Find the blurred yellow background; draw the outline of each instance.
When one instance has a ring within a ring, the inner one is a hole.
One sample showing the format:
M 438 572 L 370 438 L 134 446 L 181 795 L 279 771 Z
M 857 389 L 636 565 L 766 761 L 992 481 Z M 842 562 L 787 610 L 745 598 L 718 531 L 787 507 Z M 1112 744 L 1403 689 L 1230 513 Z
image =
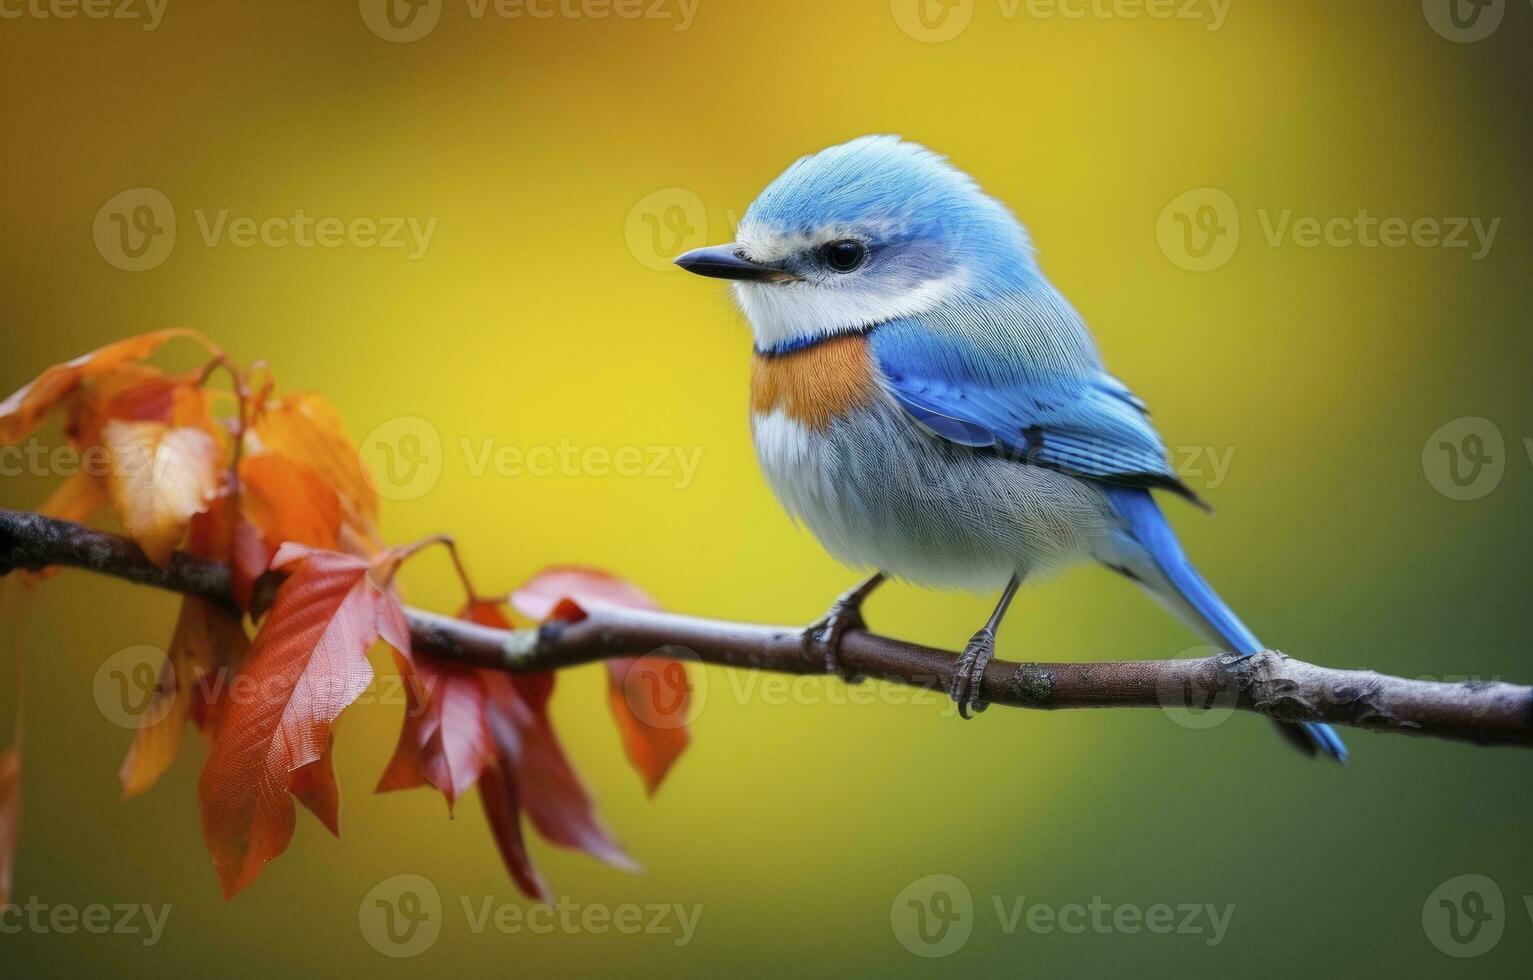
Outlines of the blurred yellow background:
M 1528 331 L 1533 8 L 1496 3 L 1496 30 L 1472 40 L 1432 3 L 1176 3 L 1169 18 L 1123 2 L 744 3 L 430 0 L 417 10 L 374 3 L 127 3 L 138 19 L 65 17 L 51 0 L 0 0 L 0 81 L 3 85 L 0 390 L 110 339 L 170 324 L 201 328 L 242 362 L 267 361 L 282 388 L 328 394 L 380 474 L 401 432 L 420 437 L 422 469 L 383 489 L 389 540 L 452 532 L 483 589 L 509 588 L 550 562 L 592 563 L 638 582 L 671 610 L 768 622 L 808 622 L 853 578 L 778 510 L 756 468 L 744 414 L 750 338 L 724 289 L 668 267 L 681 248 L 726 240 L 753 195 L 797 156 L 867 132 L 897 132 L 948 155 L 1029 225 L 1045 269 L 1092 324 L 1110 366 L 1146 397 L 1185 474 L 1220 510 L 1214 519 L 1174 505 L 1173 516 L 1206 573 L 1266 641 L 1305 659 L 1413 676 L 1529 679 L 1533 332 Z M 168 640 L 175 599 L 70 572 L 45 584 L 26 623 L 25 813 L 15 893 L 53 904 L 169 903 L 164 936 L 0 934 L 5 973 L 222 974 L 826 975 L 990 970 L 1188 975 L 1522 974 L 1533 951 L 1527 755 L 1349 731 L 1350 767 L 1305 764 L 1253 717 L 1176 719 L 1157 712 L 992 712 L 964 725 L 936 698 L 885 688 L 781 682 L 714 668 L 698 672 L 693 746 L 652 801 L 621 757 L 596 666 L 565 673 L 555 700 L 555 721 L 615 832 L 646 869 L 636 877 L 533 843 L 554 891 L 583 906 L 701 905 L 694 934 L 475 932 L 463 902 L 520 904 L 472 800 L 449 820 L 436 793 L 370 794 L 398 733 L 398 707 L 355 707 L 339 726 L 342 841 L 302 813 L 293 847 L 230 905 L 222 904 L 196 822 L 196 744 L 149 796 L 119 805 L 115 772 L 131 736 L 95 708 L 95 668 L 120 648 Z M 1183 656 L 1198 641 L 1118 578 L 1085 568 L 1024 592 L 1000 639 L 1004 658 L 1075 660 Z M 1005 929 L 1013 905 L 1091 903 L 1234 906 L 1226 935 Z M 359 905 L 377 883 L 405 872 L 428 878 L 444 903 L 441 937 L 414 960 L 380 956 L 358 928 Z M 1471 872 L 1490 876 L 1504 893 L 1503 936 L 1484 956 L 1455 959 L 1422 913 L 1437 886 Z M 878 631 L 952 648 L 981 623 L 993 600 L 892 586 L 866 610 Z M 972 901 L 972 935 L 945 959 L 913 955 L 901 890 L 933 873 L 957 876 Z M 1380 219 L 1500 219 L 1488 248 L 1358 243 L 1358 209 Z M 1186 215 L 1211 205 L 1234 252 L 1205 261 L 1177 248 L 1175 199 L 1197 188 Z M 1458 486 L 1439 445 L 1474 431 L 1503 437 L 1483 484 Z M 619 475 L 547 455 L 636 446 L 669 462 L 655 475 Z M 459 593 L 439 554 L 404 573 L 412 602 L 450 611 Z M 0 480 L 0 507 L 35 507 L 56 480 L 28 473 Z M 300 246 L 298 213 L 342 227 L 340 244 Z M 1326 241 L 1306 244 L 1303 219 L 1347 218 Z M 497 468 L 485 448 L 524 453 L 520 470 Z M 380 243 L 357 218 L 405 229 Z

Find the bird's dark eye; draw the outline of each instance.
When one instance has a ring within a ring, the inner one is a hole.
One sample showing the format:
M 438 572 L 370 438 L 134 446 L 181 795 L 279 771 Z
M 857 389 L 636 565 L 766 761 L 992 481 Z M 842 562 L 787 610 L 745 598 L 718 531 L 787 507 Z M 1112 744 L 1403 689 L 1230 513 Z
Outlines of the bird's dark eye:
M 838 240 L 822 246 L 821 251 L 824 262 L 832 270 L 839 273 L 849 273 L 859 267 L 867 256 L 866 246 L 856 240 Z

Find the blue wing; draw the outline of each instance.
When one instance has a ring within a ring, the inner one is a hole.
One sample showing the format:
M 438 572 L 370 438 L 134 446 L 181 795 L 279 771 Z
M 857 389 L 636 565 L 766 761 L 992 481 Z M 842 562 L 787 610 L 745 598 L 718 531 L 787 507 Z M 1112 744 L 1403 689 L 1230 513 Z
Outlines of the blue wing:
M 1097 367 L 1053 368 L 1027 363 L 1025 350 L 1001 350 L 978 339 L 905 319 L 882 324 L 870 337 L 871 351 L 893 397 L 914 420 L 943 439 L 962 445 L 999 452 L 1024 463 L 1057 469 L 1084 478 L 1117 485 L 1164 488 L 1206 506 L 1174 473 L 1161 440 L 1149 420 L 1145 405 L 1123 383 Z

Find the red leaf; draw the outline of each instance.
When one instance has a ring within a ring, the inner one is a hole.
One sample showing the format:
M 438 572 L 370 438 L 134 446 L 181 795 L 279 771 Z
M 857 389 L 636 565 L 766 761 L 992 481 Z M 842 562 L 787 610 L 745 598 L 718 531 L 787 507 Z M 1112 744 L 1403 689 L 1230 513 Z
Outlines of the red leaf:
M 544 880 L 532 863 L 526 849 L 520 821 L 518 793 L 515 779 L 507 777 L 509 757 L 503 752 L 499 757 L 501 761 L 485 768 L 480 779 L 480 798 L 485 814 L 503 861 L 516 884 L 527 896 L 546 903 L 552 903 L 552 896 Z
M 604 606 L 654 611 L 661 609 L 657 602 L 640 588 L 605 571 L 579 566 L 552 566 L 539 572 L 511 596 L 511 604 L 523 615 L 538 622 L 549 619 L 561 600 L 568 599 L 587 609 Z
M 607 661 L 609 681 L 608 699 L 629 760 L 642 777 L 648 792 L 653 795 L 691 739 L 685 722 L 691 691 L 685 683 L 685 667 L 677 662 L 650 656 Z M 660 607 L 646 592 L 631 583 L 599 570 L 574 566 L 558 566 L 545 569 L 512 595 L 512 604 L 524 615 L 537 620 L 556 619 L 574 622 L 585 616 L 584 609 L 606 606 L 655 611 Z M 669 671 L 671 663 L 681 672 L 683 683 L 677 685 L 670 676 L 648 676 L 653 671 Z M 670 696 L 660 701 L 655 683 L 666 680 Z
M 267 570 L 276 549 L 267 546 L 259 528 L 250 523 L 236 508 L 236 498 L 226 483 L 204 513 L 194 516 L 189 526 L 187 548 L 192 554 L 230 563 L 231 569 L 230 591 L 239 609 L 250 610 L 254 581 Z
M 203 832 L 227 899 L 257 877 L 264 863 L 284 851 L 294 831 L 294 809 L 290 791 L 296 771 L 321 759 L 328 748 L 334 719 L 366 689 L 373 675 L 365 653 L 378 637 L 407 652 L 408 630 L 399 603 L 376 586 L 368 572 L 380 566 L 352 557 L 290 545 L 280 550 L 272 566 L 292 569 L 253 643 L 242 672 L 229 691 L 227 712 L 199 783 Z M 382 559 L 386 566 L 396 560 L 391 552 Z
M 339 837 L 339 791 L 333 764 L 333 735 L 319 759 L 297 769 L 291 774 L 290 791 L 334 836 Z
M 516 733 L 514 743 L 504 735 L 495 735 L 498 750 L 513 756 L 513 770 L 524 805 L 540 835 L 553 844 L 582 851 L 623 870 L 638 871 L 638 866 L 619 846 L 596 814 L 594 802 L 573 770 L 544 712 L 533 712 L 506 675 L 486 671 L 485 678 L 487 723 L 492 734 L 509 731 Z
M 407 687 L 406 715 L 396 751 L 376 789 L 380 792 L 430 785 L 444 793 L 451 809 L 459 797 L 476 783 L 492 752 L 484 721 L 484 688 L 477 672 L 426 659 L 418 659 Z M 401 671 L 410 669 L 402 663 Z
M 15 849 L 20 827 L 21 790 L 20 783 L 20 746 L 18 741 L 0 755 L 0 907 L 9 902 L 12 888 Z
M 553 670 L 530 673 L 519 673 L 510 675 L 513 685 L 534 713 L 544 713 L 554 686 L 556 674 Z M 489 602 L 472 602 L 459 612 L 458 618 L 494 629 L 510 630 L 512 625 L 509 619 L 503 612 L 500 604 Z

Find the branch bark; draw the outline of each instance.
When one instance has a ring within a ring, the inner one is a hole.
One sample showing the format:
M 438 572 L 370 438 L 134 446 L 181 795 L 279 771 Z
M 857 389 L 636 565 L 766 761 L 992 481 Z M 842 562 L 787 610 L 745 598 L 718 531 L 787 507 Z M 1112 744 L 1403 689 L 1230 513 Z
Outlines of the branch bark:
M 1324 668 L 1270 651 L 1253 656 L 1224 655 L 1202 659 L 1081 663 L 1020 663 L 992 660 L 985 673 L 980 695 L 989 703 L 1036 709 L 1121 707 L 1242 710 L 1284 721 L 1321 721 L 1344 726 L 1465 741 L 1483 745 L 1533 745 L 1533 687 L 1497 682 L 1432 682 L 1359 671 Z M 512 672 L 547 670 L 649 652 L 735 667 L 803 674 L 824 673 L 824 658 L 804 644 L 800 628 L 744 624 L 673 614 L 600 608 L 579 622 L 508 631 L 495 630 L 410 607 L 407 611 L 415 652 L 443 660 Z M 58 565 L 79 568 L 167 590 L 230 603 L 228 568 L 179 552 L 166 570 L 156 567 L 130 539 L 32 513 L 0 510 L 0 573 Z M 947 691 L 957 654 L 862 631 L 850 631 L 840 643 L 842 667 L 860 675 L 922 688 Z

